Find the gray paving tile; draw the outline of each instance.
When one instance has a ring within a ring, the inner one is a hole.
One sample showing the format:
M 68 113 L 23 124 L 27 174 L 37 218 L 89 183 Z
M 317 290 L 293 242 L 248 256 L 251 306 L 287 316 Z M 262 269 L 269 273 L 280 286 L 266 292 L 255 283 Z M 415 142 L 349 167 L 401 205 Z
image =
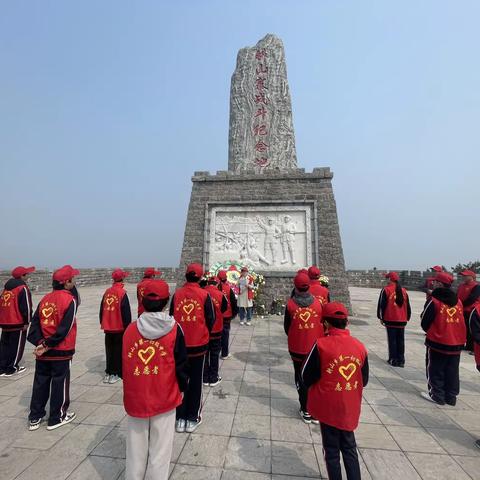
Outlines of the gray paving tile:
M 170 477 L 170 480 L 220 480 L 222 473 L 222 468 L 217 468 L 198 466 L 185 465 L 177 464 L 174 468 Z
M 470 480 L 470 476 L 466 474 L 462 468 L 448 455 L 432 455 L 425 453 L 407 453 L 407 457 L 420 475 L 423 480 Z
M 126 414 L 123 405 L 105 404 L 95 409 L 93 412 L 82 421 L 83 424 L 102 425 L 109 425 L 113 427 L 117 425 L 122 421 Z
M 83 461 L 68 477 L 68 480 L 116 480 L 125 467 L 125 462 L 123 459 L 97 456 L 88 456 Z
M 358 428 L 355 432 L 356 441 L 359 448 L 383 449 L 388 450 L 399 450 L 399 447 L 385 426 L 372 424 L 360 424 Z
M 271 410 L 270 407 L 270 398 L 266 397 L 246 396 L 240 396 L 237 406 L 236 413 L 238 415 L 248 414 L 251 415 L 270 415 Z
M 320 473 L 315 452 L 313 445 L 298 443 L 272 441 L 272 473 L 277 474 L 294 475 L 304 477 L 319 477 Z
M 204 411 L 206 412 L 202 412 L 202 423 L 195 432 L 197 433 L 215 435 L 229 436 L 231 431 L 234 417 L 234 413 L 225 413 L 209 411 Z
M 458 456 L 451 456 L 473 480 L 480 480 L 480 457 Z
M 236 416 L 233 425 L 232 436 L 250 438 L 257 438 L 270 440 L 271 436 L 271 416 L 262 416 L 256 415 L 242 414 Z
M 439 454 L 446 453 L 437 441 L 426 431 L 420 427 L 396 426 L 387 426 L 388 430 L 400 447 L 402 451 L 414 452 L 435 453 Z
M 311 438 L 309 425 L 305 424 L 299 417 L 295 418 L 281 417 L 275 417 L 271 416 L 271 436 L 272 440 L 288 441 L 292 442 L 311 443 Z
M 272 460 L 271 453 L 271 442 L 268 440 L 255 439 L 236 437 L 230 437 L 228 444 L 228 449 L 225 462 L 225 469 L 231 469 L 253 471 L 267 473 L 271 473 L 271 464 Z
M 383 424 L 386 425 L 414 426 L 419 427 L 420 425 L 417 420 L 413 417 L 407 409 L 403 407 L 399 407 L 379 405 L 376 405 L 372 407 L 376 415 Z
M 232 470 L 224 470 L 222 475 L 221 480 L 271 480 L 272 476 L 269 474 L 263 473 L 242 471 Z M 296 480 L 291 478 L 289 476 L 289 480 Z
M 480 456 L 480 450 L 474 446 L 475 438 L 466 432 L 461 430 L 438 429 L 434 428 L 428 428 L 427 430 L 447 452 L 452 455 Z
M 37 450 L 32 450 L 17 448 L 8 448 L 3 450 L 0 456 L 0 478 L 3 480 L 12 480 L 32 464 L 41 454 L 41 452 Z
M 371 449 L 360 449 L 361 454 L 371 476 L 375 480 L 422 480 L 416 471 L 406 456 L 403 452 Z
M 210 467 L 221 467 L 223 465 L 227 451 L 227 445 L 229 442 L 229 438 L 224 436 L 220 436 L 197 434 L 196 433 L 189 436 L 181 453 L 178 459 L 178 463 L 181 464 L 196 465 Z

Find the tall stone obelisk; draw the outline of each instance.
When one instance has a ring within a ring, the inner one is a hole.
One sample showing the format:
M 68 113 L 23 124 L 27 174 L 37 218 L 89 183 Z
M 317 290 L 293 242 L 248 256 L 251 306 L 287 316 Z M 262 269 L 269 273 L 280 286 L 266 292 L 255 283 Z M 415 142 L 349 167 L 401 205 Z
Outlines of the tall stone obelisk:
M 180 262 L 180 272 L 191 262 L 201 262 L 206 269 L 215 269 L 232 261 L 239 261 L 264 274 L 266 283 L 261 302 L 268 307 L 273 299 L 282 301 L 289 296 L 292 286 L 292 279 L 298 269 L 315 264 L 330 278 L 331 296 L 349 306 L 350 302 L 335 201 L 332 185 L 333 174 L 328 167 L 316 168 L 308 174 L 297 165 L 290 92 L 287 79 L 284 49 L 281 40 L 273 35 L 267 35 L 254 47 L 244 48 L 239 51 L 231 85 L 228 171 L 220 171 L 215 174 L 198 170 L 191 179 L 193 183 Z
M 236 68 L 231 80 L 230 113 L 229 144 L 229 162 L 228 167 L 230 171 L 239 172 L 252 169 L 260 173 L 273 169 L 287 169 L 296 168 L 297 164 L 291 102 L 283 43 L 278 37 L 268 34 L 253 47 L 242 48 L 238 53 Z

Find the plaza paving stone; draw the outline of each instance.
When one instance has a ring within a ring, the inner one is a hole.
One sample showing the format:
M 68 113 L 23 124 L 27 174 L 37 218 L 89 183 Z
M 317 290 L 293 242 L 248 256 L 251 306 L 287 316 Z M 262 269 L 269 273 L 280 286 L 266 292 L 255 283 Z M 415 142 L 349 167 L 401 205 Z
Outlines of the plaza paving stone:
M 205 388 L 203 423 L 194 434 L 175 434 L 170 479 L 221 480 L 296 480 L 308 478 L 326 478 L 319 426 L 305 425 L 298 416 L 298 403 L 281 316 L 255 318 L 252 327 L 232 325 L 231 340 L 232 358 L 221 363 L 222 383 L 214 388 Z M 411 480 L 416 479 L 480 479 L 480 453 L 473 441 L 480 436 L 480 378 L 471 356 L 462 354 L 461 367 L 461 393 L 456 407 L 434 405 L 422 399 L 419 394 L 425 387 L 424 359 L 425 353 L 419 317 L 424 301 L 423 293 L 410 292 L 413 314 L 406 332 L 406 369 L 396 369 L 385 363 L 387 349 L 385 332 L 375 317 L 378 289 L 351 288 L 352 302 L 355 314 L 352 318 L 351 330 L 369 349 L 371 381 L 364 392 L 360 425 L 356 433 L 363 479 Z M 71 408 L 78 416 L 70 425 L 48 432 L 44 425 L 34 433 L 27 430 L 27 417 L 32 385 L 34 361 L 31 346 L 27 345 L 24 361 L 28 371 L 16 378 L 0 378 L 0 479 L 92 480 L 99 479 L 124 479 L 126 418 L 123 408 L 121 382 L 108 386 L 102 383 L 104 366 L 104 339 L 98 324 L 98 306 L 104 287 L 81 288 L 82 302 L 79 310 L 77 349 L 71 372 Z M 136 308 L 134 285 L 127 285 L 134 312 Z

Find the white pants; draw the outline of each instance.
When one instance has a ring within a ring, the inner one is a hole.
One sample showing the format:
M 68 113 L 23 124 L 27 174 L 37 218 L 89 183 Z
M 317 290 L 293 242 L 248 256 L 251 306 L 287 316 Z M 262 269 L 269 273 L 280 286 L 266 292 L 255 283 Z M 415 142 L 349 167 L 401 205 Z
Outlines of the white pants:
M 172 454 L 175 425 L 175 417 L 176 409 L 170 411 L 153 417 L 145 418 L 128 417 L 128 422 L 126 444 L 126 480 L 168 480 L 169 466 Z

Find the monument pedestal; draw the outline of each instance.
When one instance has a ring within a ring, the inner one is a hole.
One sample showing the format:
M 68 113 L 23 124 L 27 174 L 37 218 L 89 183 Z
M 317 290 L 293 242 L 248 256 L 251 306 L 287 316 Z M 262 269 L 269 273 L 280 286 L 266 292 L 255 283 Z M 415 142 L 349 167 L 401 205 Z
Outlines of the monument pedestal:
M 293 287 L 292 279 L 298 269 L 316 264 L 329 279 L 332 299 L 344 302 L 350 309 L 350 302 L 335 201 L 332 186 L 333 173 L 327 168 L 316 168 L 309 174 L 303 169 L 296 168 L 287 170 L 267 170 L 260 174 L 248 170 L 237 173 L 230 171 L 221 171 L 214 175 L 207 172 L 196 172 L 192 178 L 193 183 L 180 262 L 181 273 L 189 262 L 202 262 L 206 270 L 219 261 L 239 260 L 252 266 L 256 272 L 264 274 L 266 283 L 258 301 L 268 309 L 274 299 L 287 300 Z

